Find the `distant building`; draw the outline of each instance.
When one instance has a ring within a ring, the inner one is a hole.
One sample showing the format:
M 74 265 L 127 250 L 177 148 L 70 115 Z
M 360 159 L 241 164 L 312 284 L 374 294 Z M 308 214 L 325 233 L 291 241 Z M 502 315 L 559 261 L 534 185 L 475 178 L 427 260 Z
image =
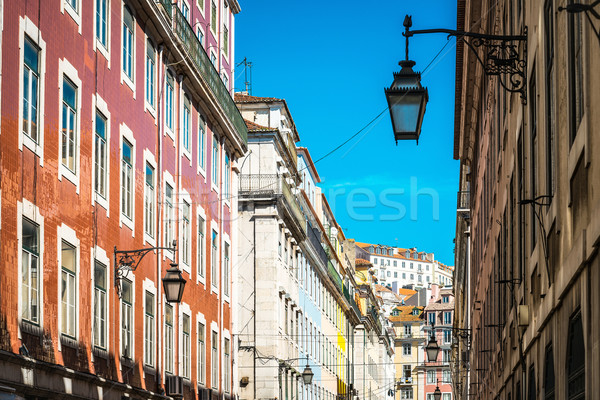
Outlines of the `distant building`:
M 412 288 L 427 287 L 431 284 L 435 283 L 441 286 L 452 286 L 453 275 L 454 271 L 453 267 L 444 265 L 434 259 L 434 254 L 421 251 L 420 252 L 415 248 L 408 249 L 360 242 L 355 242 L 357 248 L 356 252 L 367 253 L 375 271 L 379 284 L 392 288 L 397 294 L 399 289 L 413 284 Z

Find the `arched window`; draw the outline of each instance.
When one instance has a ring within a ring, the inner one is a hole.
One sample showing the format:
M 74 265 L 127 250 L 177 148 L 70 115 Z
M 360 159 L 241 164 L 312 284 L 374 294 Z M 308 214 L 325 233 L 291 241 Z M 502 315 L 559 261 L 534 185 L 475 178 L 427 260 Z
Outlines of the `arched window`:
M 585 399 L 585 349 L 581 315 L 580 309 L 570 318 L 568 339 L 567 358 L 567 368 L 568 378 L 567 391 L 569 400 L 574 400 Z
M 555 400 L 554 392 L 555 386 L 554 363 L 553 355 L 552 344 L 549 344 L 546 350 L 545 358 L 544 377 L 544 400 Z

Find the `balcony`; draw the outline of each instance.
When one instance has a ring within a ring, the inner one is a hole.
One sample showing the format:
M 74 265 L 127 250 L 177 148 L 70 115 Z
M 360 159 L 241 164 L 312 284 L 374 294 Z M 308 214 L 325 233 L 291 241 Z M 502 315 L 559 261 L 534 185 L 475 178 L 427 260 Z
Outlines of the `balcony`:
M 470 192 L 468 191 L 459 191 L 457 195 L 457 213 L 462 216 L 468 218 L 468 217 L 470 213 Z
M 401 385 L 412 385 L 413 381 L 413 378 L 411 377 L 402 377 L 398 380 L 398 384 Z
M 247 145 L 248 139 L 248 131 L 245 123 L 229 91 L 224 85 L 218 72 L 212 63 L 204 48 L 194 33 L 195 32 L 181 12 L 178 7 L 174 7 L 171 0 L 160 0 L 158 1 L 171 27 L 173 33 L 177 36 L 186 52 L 189 60 L 195 68 L 197 73 L 206 84 L 210 90 L 219 106 L 240 136 L 242 142 Z
M 240 176 L 239 196 L 240 200 L 277 200 L 280 205 L 286 210 L 289 217 L 294 223 L 303 237 L 306 233 L 306 222 L 297 199 L 290 186 L 283 177 L 277 174 L 244 174 Z

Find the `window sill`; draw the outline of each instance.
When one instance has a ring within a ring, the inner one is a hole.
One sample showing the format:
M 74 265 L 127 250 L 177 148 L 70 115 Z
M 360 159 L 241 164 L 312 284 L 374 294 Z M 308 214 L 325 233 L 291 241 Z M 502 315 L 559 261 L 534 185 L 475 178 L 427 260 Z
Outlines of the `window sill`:
M 135 364 L 133 359 L 127 357 L 121 356 L 120 357 L 120 362 L 122 367 L 133 368 Z
M 102 358 L 103 359 L 108 360 L 109 356 L 109 354 L 107 350 L 100 348 L 96 346 L 93 346 L 92 352 L 93 352 L 94 357 Z
M 59 173 L 58 177 L 61 182 L 63 177 L 65 178 L 73 184 L 76 188 L 76 193 L 79 194 L 79 179 L 78 175 L 70 170 L 61 163 L 59 166 Z
M 132 91 L 134 100 L 136 97 L 136 91 L 135 84 L 127 75 L 122 69 L 121 71 L 121 80 L 122 84 L 124 82 Z M 136 73 L 134 72 L 133 72 L 134 74 Z
M 40 161 L 40 166 L 43 166 L 43 149 L 42 144 L 40 144 L 36 142 L 29 136 L 23 133 L 21 133 L 22 137 L 22 142 L 23 146 L 27 148 L 33 152 L 33 153 L 39 157 Z
M 108 65 L 108 69 L 110 69 L 110 53 L 108 49 L 96 38 L 95 41 L 95 50 L 104 56 L 104 57 L 107 61 Z
M 77 339 L 74 338 L 65 334 L 61 333 L 60 336 L 60 342 L 62 346 L 70 347 L 71 348 L 76 349 L 78 348 L 78 344 Z
M 43 334 L 43 330 L 40 326 L 28 321 L 24 320 L 23 319 L 20 323 L 20 328 L 22 333 L 26 333 L 31 335 L 40 336 L 40 338 Z
M 155 376 L 156 374 L 156 369 L 155 367 L 150 365 L 144 364 L 143 369 L 145 374 Z

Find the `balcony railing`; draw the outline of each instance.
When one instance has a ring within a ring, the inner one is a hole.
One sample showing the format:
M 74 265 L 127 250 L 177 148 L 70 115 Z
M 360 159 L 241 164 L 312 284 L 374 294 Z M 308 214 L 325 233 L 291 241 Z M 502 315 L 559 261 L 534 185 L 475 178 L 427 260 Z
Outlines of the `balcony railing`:
M 328 258 L 327 253 L 323 247 L 321 241 L 321 235 L 320 231 L 317 226 L 313 226 L 309 224 L 307 225 L 308 237 L 309 241 L 315 250 L 322 263 L 325 265 L 328 263 Z
M 343 288 L 344 288 L 343 282 L 339 274 L 336 270 L 331 260 L 329 260 L 327 264 L 328 268 L 328 273 L 331 278 L 341 292 L 343 292 Z
M 470 209 L 470 192 L 468 191 L 459 191 L 457 195 L 457 210 L 462 212 L 467 211 L 467 213 Z
M 218 72 L 215 68 L 201 43 L 196 36 L 193 29 L 178 7 L 173 7 L 171 0 L 159 0 L 161 7 L 171 24 L 171 28 L 176 35 L 180 40 L 187 53 L 189 59 L 195 67 L 198 73 L 208 86 L 215 97 L 219 105 L 239 134 L 243 142 L 247 145 L 247 140 L 248 132 L 247 127 L 228 89 L 224 85 Z

